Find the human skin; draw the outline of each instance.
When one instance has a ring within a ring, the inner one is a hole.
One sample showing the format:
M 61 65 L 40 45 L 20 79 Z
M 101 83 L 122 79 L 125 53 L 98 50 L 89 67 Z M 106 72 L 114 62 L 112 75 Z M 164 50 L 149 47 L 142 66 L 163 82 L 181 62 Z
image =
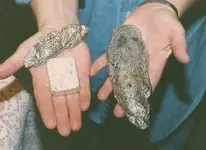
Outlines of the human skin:
M 29 68 L 32 78 L 34 90 L 35 99 L 43 121 L 46 127 L 50 129 L 57 128 L 58 132 L 63 136 L 67 136 L 73 131 L 78 131 L 81 127 L 81 111 L 86 111 L 90 104 L 90 88 L 89 73 L 91 64 L 90 59 L 90 53 L 88 48 L 84 41 L 82 42 L 70 50 L 65 50 L 59 55 L 68 56 L 72 56 L 75 58 L 80 81 L 80 85 L 81 89 L 79 93 L 71 94 L 72 95 L 55 96 L 51 95 L 48 86 L 48 75 L 46 71 L 46 66 L 44 65 Z M 9 58 L 2 64 L 0 66 L 0 78 L 2 79 L 7 77 L 13 74 L 17 71 L 24 66 L 24 60 L 26 57 L 28 52 L 37 41 L 41 37 L 45 35 L 54 30 L 59 30 L 68 25 L 73 24 L 78 24 L 78 0 L 32 0 L 31 7 L 35 15 L 38 27 L 38 32 L 20 45 L 16 51 L 16 53 Z
M 185 36 L 185 31 L 183 27 L 178 18 L 182 16 L 187 9 L 196 1 L 192 0 L 185 0 L 181 1 L 175 0 L 168 0 L 174 5 L 175 5 L 178 10 L 178 17 L 177 16 L 173 9 L 165 5 L 157 3 L 148 3 L 143 5 L 139 7 L 126 18 L 124 25 L 133 25 L 140 29 L 142 33 L 143 39 L 147 48 L 149 55 L 149 65 L 148 70 L 153 90 L 154 90 L 158 83 L 161 77 L 164 68 L 171 53 L 174 55 L 179 62 L 185 64 L 189 63 L 189 57 L 187 53 L 187 46 Z M 107 60 L 106 53 L 97 59 L 92 65 L 90 75 L 93 76 L 103 68 L 107 65 Z M 104 84 L 100 89 L 98 93 L 99 100 L 106 100 L 112 91 L 112 85 L 109 78 L 107 78 Z M 121 107 L 117 104 L 114 110 L 114 115 L 117 117 L 124 117 L 124 112 Z

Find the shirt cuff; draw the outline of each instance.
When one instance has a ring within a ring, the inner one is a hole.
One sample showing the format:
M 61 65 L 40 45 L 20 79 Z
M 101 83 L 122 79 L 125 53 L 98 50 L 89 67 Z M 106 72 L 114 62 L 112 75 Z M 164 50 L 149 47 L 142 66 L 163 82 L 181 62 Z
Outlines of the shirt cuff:
M 16 3 L 20 5 L 28 5 L 29 4 L 31 0 L 15 0 Z

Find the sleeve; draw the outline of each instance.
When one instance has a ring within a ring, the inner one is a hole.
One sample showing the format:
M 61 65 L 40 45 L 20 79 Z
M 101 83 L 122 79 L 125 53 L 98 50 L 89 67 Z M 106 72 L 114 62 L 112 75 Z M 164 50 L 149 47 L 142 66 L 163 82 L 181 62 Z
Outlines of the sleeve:
M 16 3 L 20 5 L 28 5 L 29 4 L 31 0 L 15 0 Z

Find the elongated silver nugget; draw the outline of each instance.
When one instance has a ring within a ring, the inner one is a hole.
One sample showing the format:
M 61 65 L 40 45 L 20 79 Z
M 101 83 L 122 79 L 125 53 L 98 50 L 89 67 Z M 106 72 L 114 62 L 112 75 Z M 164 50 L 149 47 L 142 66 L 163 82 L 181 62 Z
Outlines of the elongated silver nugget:
M 33 67 L 37 67 L 37 66 L 45 64 L 50 58 L 54 58 L 59 55 L 62 51 L 66 49 L 70 49 L 82 42 L 84 38 L 88 31 L 88 29 L 86 26 L 77 24 L 73 24 L 63 28 L 61 31 L 55 31 L 51 32 L 45 36 L 41 38 L 40 39 L 33 47 L 29 52 L 28 55 L 25 60 L 25 66 L 26 68 Z
M 149 126 L 150 112 L 150 105 L 148 99 L 152 92 L 152 88 L 149 77 L 148 73 L 148 69 L 149 57 L 148 52 L 145 47 L 141 34 L 140 30 L 139 30 L 134 26 L 130 25 L 127 25 L 114 29 L 112 39 L 107 52 L 108 62 L 108 70 L 111 80 L 113 88 L 114 95 L 117 101 L 124 110 L 126 115 L 130 122 L 137 126 L 137 127 L 141 129 L 145 129 Z

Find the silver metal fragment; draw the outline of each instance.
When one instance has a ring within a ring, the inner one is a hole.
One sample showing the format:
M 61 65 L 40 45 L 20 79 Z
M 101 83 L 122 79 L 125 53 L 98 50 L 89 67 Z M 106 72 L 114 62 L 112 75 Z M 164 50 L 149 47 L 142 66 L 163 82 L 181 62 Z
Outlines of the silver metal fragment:
M 136 125 L 139 129 L 145 129 L 149 126 L 150 112 L 150 105 L 148 99 L 152 92 L 152 88 L 148 73 L 148 69 L 149 57 L 148 52 L 145 47 L 144 42 L 142 38 L 141 31 L 134 26 L 130 25 L 126 25 L 121 27 L 114 29 L 112 39 L 107 52 L 108 62 L 108 70 L 111 80 L 113 88 L 113 92 L 118 104 L 122 107 L 125 112 L 126 116 L 132 124 Z
M 55 31 L 51 32 L 45 36 L 41 38 L 37 42 L 32 48 L 29 52 L 28 55 L 25 60 L 25 68 L 34 67 L 45 64 L 49 58 L 54 58 L 60 54 L 63 50 L 72 48 L 81 42 L 87 33 L 88 32 L 88 28 L 86 26 L 77 24 L 73 24 L 63 28 L 61 31 Z

